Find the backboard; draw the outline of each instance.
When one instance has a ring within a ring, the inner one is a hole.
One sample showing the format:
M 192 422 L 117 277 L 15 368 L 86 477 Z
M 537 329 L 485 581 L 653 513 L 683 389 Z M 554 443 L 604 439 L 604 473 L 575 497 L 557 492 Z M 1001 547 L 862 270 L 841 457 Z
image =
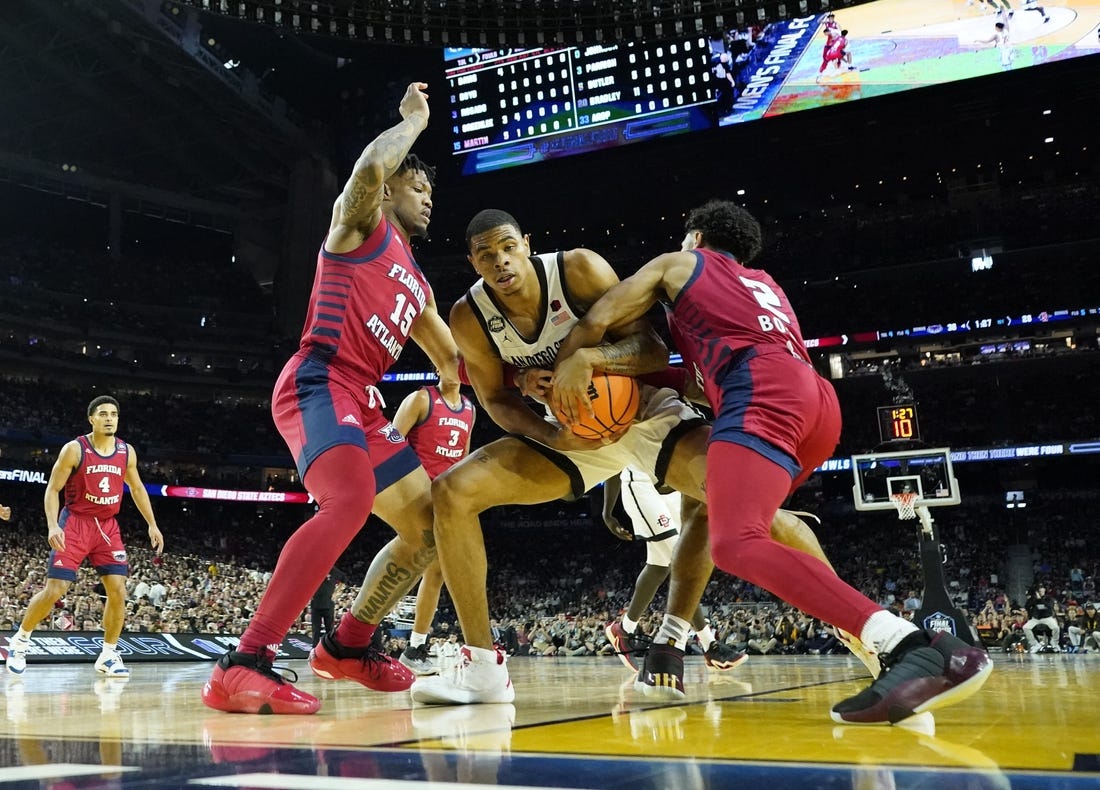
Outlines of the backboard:
M 949 448 L 928 448 L 904 451 L 852 455 L 852 468 L 854 477 L 853 498 L 856 509 L 862 511 L 897 509 L 890 496 L 906 492 L 917 493 L 916 505 L 927 507 L 957 505 L 961 503 L 960 491 L 953 472 Z

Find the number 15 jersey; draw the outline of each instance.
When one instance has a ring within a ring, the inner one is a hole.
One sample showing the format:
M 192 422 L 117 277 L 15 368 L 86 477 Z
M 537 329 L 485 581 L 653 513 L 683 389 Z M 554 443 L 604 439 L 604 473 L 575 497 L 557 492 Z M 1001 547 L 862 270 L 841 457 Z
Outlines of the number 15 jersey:
M 322 247 L 318 254 L 316 273 L 300 347 L 310 358 L 325 365 L 340 378 L 361 387 L 376 384 L 401 354 L 415 320 L 423 312 L 429 297 L 429 285 L 404 240 L 384 215 L 377 228 L 355 250 L 340 254 L 329 252 Z

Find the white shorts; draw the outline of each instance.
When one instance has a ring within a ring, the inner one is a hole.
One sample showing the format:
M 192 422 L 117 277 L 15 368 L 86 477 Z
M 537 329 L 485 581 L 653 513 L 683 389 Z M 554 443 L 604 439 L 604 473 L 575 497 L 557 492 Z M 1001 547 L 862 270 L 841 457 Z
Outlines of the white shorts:
M 626 466 L 634 466 L 652 476 L 660 485 L 663 481 L 672 449 L 681 436 L 688 430 L 707 423 L 701 413 L 680 398 L 674 390 L 641 384 L 641 402 L 638 419 L 617 442 L 589 451 L 556 451 L 525 437 L 519 437 L 544 454 L 570 476 L 574 498 L 579 498 L 586 492 L 610 477 L 619 475 Z M 550 422 L 558 423 L 553 417 L 547 417 Z
M 632 468 L 626 468 L 621 474 L 621 489 L 620 500 L 631 521 L 636 540 L 645 542 L 647 554 L 646 564 L 662 567 L 670 567 L 673 552 L 680 534 L 682 494 L 675 491 L 663 494 L 658 491 L 650 477 Z

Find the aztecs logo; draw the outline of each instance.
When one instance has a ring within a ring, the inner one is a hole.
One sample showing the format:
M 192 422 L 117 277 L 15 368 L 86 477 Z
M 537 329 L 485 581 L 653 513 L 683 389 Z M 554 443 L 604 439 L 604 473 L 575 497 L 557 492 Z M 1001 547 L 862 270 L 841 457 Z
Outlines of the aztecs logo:
M 934 631 L 946 631 L 956 636 L 955 619 L 941 612 L 938 611 L 924 618 L 923 623 L 926 629 Z
M 112 551 L 112 557 L 116 562 L 123 563 L 127 561 L 127 554 L 125 550 L 121 551 Z
M 405 440 L 404 436 L 394 427 L 392 423 L 388 423 L 377 431 L 379 434 L 385 437 L 388 442 L 395 444 L 403 443 Z
M 667 529 L 671 523 L 671 517 L 667 514 L 661 514 L 657 520 L 658 525 L 663 529 Z
M 497 333 L 504 331 L 504 321 L 502 317 L 498 315 L 493 315 L 488 320 L 487 325 L 490 332 Z

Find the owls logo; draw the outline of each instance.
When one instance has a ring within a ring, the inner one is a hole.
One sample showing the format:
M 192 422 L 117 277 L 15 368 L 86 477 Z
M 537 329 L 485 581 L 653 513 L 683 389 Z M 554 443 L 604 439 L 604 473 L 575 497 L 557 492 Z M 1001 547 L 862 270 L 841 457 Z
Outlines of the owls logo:
M 126 551 L 122 550 L 122 551 L 112 551 L 112 557 L 115 562 L 121 563 L 125 563 L 127 560 L 127 555 Z
M 388 423 L 377 431 L 379 434 L 385 437 L 388 442 L 395 444 L 399 444 L 405 441 L 404 436 L 394 427 L 392 423 Z

